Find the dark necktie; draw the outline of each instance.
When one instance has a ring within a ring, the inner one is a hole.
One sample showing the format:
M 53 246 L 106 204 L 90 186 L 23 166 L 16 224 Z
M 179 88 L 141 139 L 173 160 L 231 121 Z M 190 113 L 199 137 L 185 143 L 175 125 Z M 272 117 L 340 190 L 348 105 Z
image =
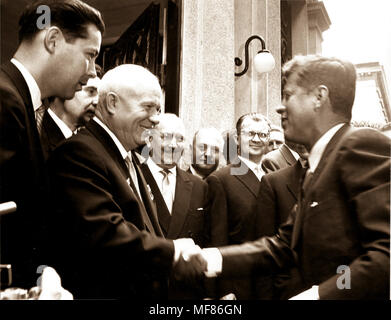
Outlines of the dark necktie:
M 141 196 L 139 188 L 137 175 L 131 156 L 131 155 L 130 151 L 128 155 L 125 159 L 129 172 L 131 178 L 135 189 L 134 192 L 137 192 L 137 194 L 140 198 L 141 200 Z
M 313 172 L 311 171 L 310 170 L 308 163 L 308 161 L 307 161 L 305 166 L 307 170 L 305 172 L 303 181 L 302 186 L 302 198 L 304 198 L 313 176 Z

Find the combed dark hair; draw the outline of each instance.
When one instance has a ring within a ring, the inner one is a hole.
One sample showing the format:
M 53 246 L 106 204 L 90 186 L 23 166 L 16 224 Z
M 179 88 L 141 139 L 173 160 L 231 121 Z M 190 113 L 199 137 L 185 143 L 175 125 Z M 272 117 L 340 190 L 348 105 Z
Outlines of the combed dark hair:
M 41 14 L 42 13 L 37 13 L 37 8 L 42 5 L 47 5 L 50 9 L 50 19 L 51 24 L 61 29 L 67 42 L 71 42 L 78 38 L 87 38 L 87 26 L 90 24 L 94 24 L 103 35 L 105 27 L 101 14 L 98 10 L 79 0 L 38 0 L 27 6 L 19 20 L 19 44 L 24 40 L 31 40 L 36 33 L 40 31 L 37 26 L 37 21 Z
M 351 118 L 351 112 L 354 102 L 356 86 L 356 71 L 355 67 L 351 62 L 332 57 L 324 57 L 317 55 L 310 55 L 306 56 L 296 56 L 285 64 L 282 69 L 282 88 L 291 75 L 297 75 L 296 84 L 309 92 L 318 86 L 323 85 L 327 87 L 329 91 L 329 99 L 334 112 L 349 121 Z
M 255 121 L 264 121 L 268 124 L 269 130 L 270 133 L 271 129 L 271 123 L 269 119 L 263 115 L 258 113 L 252 112 L 254 113 L 248 113 L 241 116 L 238 120 L 236 124 L 236 132 L 239 137 L 243 121 L 247 118 L 249 118 Z

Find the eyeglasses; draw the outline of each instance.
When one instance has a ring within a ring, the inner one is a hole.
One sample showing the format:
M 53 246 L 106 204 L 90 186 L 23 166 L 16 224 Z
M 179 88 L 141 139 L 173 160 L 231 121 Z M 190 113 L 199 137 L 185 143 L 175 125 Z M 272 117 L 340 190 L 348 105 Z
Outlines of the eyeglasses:
M 269 138 L 270 134 L 268 133 L 261 132 L 249 131 L 243 130 L 242 129 L 241 134 L 246 136 L 250 138 L 250 139 L 254 139 L 257 134 L 260 139 L 265 139 Z

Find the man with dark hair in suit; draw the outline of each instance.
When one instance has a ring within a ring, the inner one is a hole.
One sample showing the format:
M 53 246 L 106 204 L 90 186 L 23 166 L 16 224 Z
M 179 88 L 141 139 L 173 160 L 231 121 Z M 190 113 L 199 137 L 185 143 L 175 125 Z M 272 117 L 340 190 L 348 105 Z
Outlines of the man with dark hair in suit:
M 0 69 L 0 202 L 13 201 L 17 203 L 17 213 L 2 217 L 0 229 L 1 263 L 11 264 L 13 273 L 13 286 L 28 288 L 35 284 L 37 265 L 46 263 L 39 256 L 41 250 L 38 238 L 43 234 L 41 214 L 46 210 L 48 188 L 43 155 L 39 134 L 45 109 L 42 105 L 43 99 L 53 96 L 69 99 L 87 83 L 88 79 L 95 76 L 95 61 L 100 49 L 102 34 L 105 28 L 101 15 L 97 10 L 78 0 L 42 0 L 29 5 L 23 13 L 19 21 L 19 45 L 11 61 L 5 63 Z M 50 9 L 50 25 L 38 27 L 41 14 L 36 11 L 42 5 Z
M 45 159 L 47 159 L 50 153 L 63 141 L 69 138 L 89 122 L 94 116 L 98 101 L 98 91 L 100 78 L 95 77 L 89 79 L 86 85 L 82 87 L 82 90 L 76 92 L 74 97 L 69 100 L 64 100 L 56 97 L 49 102 L 49 107 L 45 112 L 42 122 L 41 139 Z
M 303 292 L 292 299 L 390 299 L 390 168 L 389 139 L 376 130 L 368 128 L 354 128 L 349 125 L 356 87 L 356 70 L 352 63 L 341 59 L 311 56 L 297 56 L 283 66 L 283 106 L 277 110 L 281 115 L 285 138 L 304 145 L 309 151 L 308 161 L 309 167 L 302 182 L 299 199 L 287 221 L 279 230 L 277 235 L 236 246 L 207 249 L 204 255 L 209 261 L 216 260 L 217 266 L 208 272 L 226 276 L 258 273 L 265 274 L 295 267 L 299 270 L 301 282 L 295 289 Z
M 52 183 L 52 197 L 57 209 L 48 216 L 51 243 L 53 247 L 53 264 L 62 276 L 64 285 L 76 298 L 167 299 L 167 279 L 173 270 L 176 276 L 196 270 L 189 265 L 190 269 L 186 268 L 186 258 L 181 255 L 187 250 L 198 250 L 192 239 L 166 240 L 159 224 L 153 197 L 146 183 L 132 150 L 143 144 L 148 133 L 158 122 L 162 92 L 158 79 L 146 69 L 138 65 L 123 64 L 105 73 L 101 81 L 99 99 L 96 115 L 80 132 L 58 146 L 47 161 Z
M 271 126 L 272 128 L 270 133 L 269 146 L 269 152 L 274 151 L 272 150 L 277 150 L 284 142 L 285 141 L 283 132 L 282 128 L 278 126 L 273 125 Z
M 229 165 L 209 175 L 206 180 L 208 184 L 208 201 L 210 206 L 208 222 L 210 234 L 208 246 L 219 246 L 231 244 L 238 244 L 254 239 L 255 208 L 260 182 L 264 172 L 261 167 L 262 159 L 268 148 L 268 141 L 271 127 L 268 119 L 259 113 L 251 113 L 241 116 L 237 122 L 235 138 L 238 146 L 238 162 Z M 218 286 L 221 291 L 216 294 L 220 297 L 232 291 L 239 299 L 252 299 L 252 281 L 233 280 L 232 283 L 225 282 Z
M 164 235 L 167 239 L 176 239 L 186 237 L 192 238 L 196 244 L 202 247 L 204 243 L 205 213 L 205 208 L 207 197 L 207 184 L 198 177 L 180 169 L 178 165 L 183 153 L 185 144 L 185 127 L 182 120 L 174 114 L 166 113 L 159 116 L 159 123 L 155 127 L 147 141 L 147 145 L 150 150 L 150 156 L 142 166 L 142 170 L 146 180 L 152 191 L 157 208 L 158 219 Z M 188 288 L 185 283 L 170 281 L 170 286 L 169 295 L 170 299 L 191 299 L 202 298 L 203 293 L 200 287 Z

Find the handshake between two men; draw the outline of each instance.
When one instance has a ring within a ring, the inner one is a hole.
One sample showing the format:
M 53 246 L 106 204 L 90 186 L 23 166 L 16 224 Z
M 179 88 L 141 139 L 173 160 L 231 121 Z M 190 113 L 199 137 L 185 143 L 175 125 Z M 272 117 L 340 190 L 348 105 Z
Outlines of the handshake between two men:
M 196 246 L 192 239 L 185 238 L 174 240 L 175 252 L 173 272 L 175 279 L 191 283 L 195 283 L 204 277 L 212 277 L 217 276 L 218 272 L 221 271 L 222 263 L 222 257 L 217 248 L 213 248 L 201 249 L 197 244 Z

